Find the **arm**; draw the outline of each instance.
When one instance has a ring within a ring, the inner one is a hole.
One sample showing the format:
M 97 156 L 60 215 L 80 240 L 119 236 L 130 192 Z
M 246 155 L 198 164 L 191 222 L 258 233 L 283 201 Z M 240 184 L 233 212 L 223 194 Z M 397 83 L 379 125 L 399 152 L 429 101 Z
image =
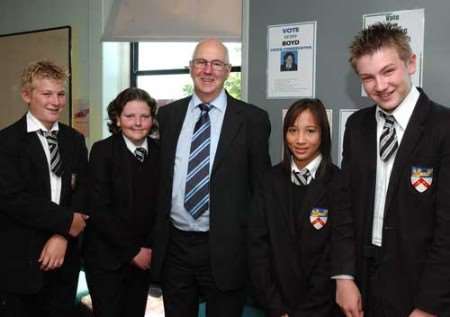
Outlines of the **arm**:
M 275 283 L 273 275 L 272 258 L 273 256 L 270 249 L 269 234 L 266 216 L 264 192 L 260 188 L 255 196 L 253 203 L 251 216 L 249 220 L 248 238 L 249 252 L 249 268 L 251 280 L 254 286 L 257 299 L 267 310 L 271 312 L 270 316 L 280 316 L 287 312 L 278 289 Z
M 419 290 L 415 297 L 415 308 L 424 312 L 431 313 L 438 315 L 449 312 L 450 274 L 450 190 L 449 182 L 450 176 L 450 132 L 448 129 L 448 123 L 450 119 L 448 111 L 440 115 L 440 122 L 434 122 L 435 129 L 439 129 L 440 136 L 434 156 L 439 160 L 436 165 L 438 168 L 438 174 L 433 175 L 433 186 L 435 186 L 435 197 L 434 210 L 429 210 L 430 214 L 435 220 L 433 236 L 426 255 L 424 269 L 420 281 Z
M 334 182 L 332 189 L 333 193 L 330 197 L 334 208 L 334 214 L 332 224 L 331 252 L 332 276 L 336 281 L 336 301 L 344 313 L 346 317 L 358 316 L 362 316 L 362 300 L 360 292 L 353 279 L 348 277 L 354 277 L 356 272 L 355 263 L 356 256 L 355 253 L 354 220 L 351 212 L 351 193 L 350 189 L 352 149 L 351 143 L 349 123 L 351 122 L 351 117 L 347 124 L 344 137 L 342 168 L 340 179 L 340 183 Z

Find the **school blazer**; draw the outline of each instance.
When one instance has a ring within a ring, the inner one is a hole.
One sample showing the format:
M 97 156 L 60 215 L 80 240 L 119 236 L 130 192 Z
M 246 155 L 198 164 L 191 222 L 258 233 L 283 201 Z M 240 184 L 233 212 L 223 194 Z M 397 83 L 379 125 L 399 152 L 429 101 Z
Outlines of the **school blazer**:
M 294 193 L 291 182 L 290 172 L 280 163 L 271 169 L 265 176 L 262 189 L 255 198 L 255 208 L 249 223 L 249 268 L 252 282 L 256 291 L 256 297 L 271 317 L 287 313 L 291 316 L 331 316 L 335 308 L 334 299 L 334 281 L 330 279 L 330 248 L 331 222 L 334 215 L 332 203 L 333 187 L 338 178 L 338 169 L 335 165 L 322 163 L 318 170 L 316 177 L 309 185 L 300 210 L 294 210 L 293 199 Z M 314 226 L 317 218 L 313 216 L 315 210 L 325 211 L 326 215 L 322 219 L 322 226 L 318 223 Z
M 385 300 L 402 312 L 402 316 L 407 316 L 415 307 L 440 316 L 450 313 L 450 128 L 450 110 L 430 100 L 420 88 L 420 95 L 396 155 L 388 187 L 383 227 L 383 243 L 378 282 L 385 296 Z M 336 229 L 334 235 L 333 270 L 335 274 L 353 274 L 365 298 L 367 291 L 367 262 L 364 256 L 371 239 L 376 171 L 377 140 L 376 131 L 375 106 L 357 112 L 349 118 L 345 133 L 342 169 L 343 176 L 339 207 L 336 212 Z
M 43 284 L 43 273 L 38 262 L 40 254 L 45 243 L 52 234 L 60 234 L 66 237 L 69 241 L 66 257 L 70 256 L 71 251 L 78 253 L 77 240 L 67 235 L 72 222 L 73 212 L 86 212 L 87 203 L 87 151 L 83 136 L 73 129 L 59 122 L 58 144 L 63 167 L 60 205 L 51 202 L 50 183 L 48 165 L 44 150 L 36 133 L 27 133 L 26 116 L 0 132 L 0 249 L 2 253 L 2 258 L 0 262 L 0 290 L 19 293 L 33 293 L 39 291 Z M 75 260 L 72 265 L 77 265 Z
M 93 146 L 90 153 L 89 168 L 90 208 L 91 213 L 83 244 L 84 257 L 87 264 L 109 270 L 115 270 L 125 264 L 129 264 L 142 247 L 151 247 L 151 234 L 153 226 L 159 179 L 159 147 L 157 141 L 151 138 L 147 138 L 149 151 L 146 163 L 148 165 L 145 170 L 149 174 L 145 176 L 148 181 L 145 192 L 147 204 L 143 210 L 149 214 L 147 226 L 148 230 L 147 238 L 138 237 L 131 223 L 132 210 L 136 203 L 134 198 L 132 164 L 129 151 L 121 133 L 119 133 L 97 142 Z

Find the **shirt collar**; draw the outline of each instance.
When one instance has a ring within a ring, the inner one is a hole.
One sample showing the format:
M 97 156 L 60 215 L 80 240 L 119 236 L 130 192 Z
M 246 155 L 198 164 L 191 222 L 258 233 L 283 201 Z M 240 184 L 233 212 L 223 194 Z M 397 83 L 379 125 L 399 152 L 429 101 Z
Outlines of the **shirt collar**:
M 129 151 L 134 154 L 137 147 L 141 147 L 145 149 L 147 152 L 148 154 L 148 143 L 147 138 L 144 138 L 144 140 L 142 144 L 138 146 L 137 146 L 132 142 L 123 134 L 122 135 L 122 136 Z
M 218 110 L 224 112 L 227 104 L 227 96 L 224 89 L 222 89 L 218 96 L 215 99 L 208 103 L 208 104 L 213 105 L 213 108 Z M 194 93 L 189 104 L 190 111 L 194 111 L 194 110 L 198 105 L 203 103 L 198 96 Z
M 382 108 L 377 105 L 376 118 L 377 122 L 383 119 L 381 117 L 380 111 L 385 113 L 388 115 L 393 115 L 398 126 L 403 130 L 405 130 L 411 116 L 414 110 L 416 103 L 420 96 L 420 94 L 416 87 L 412 86 L 409 93 L 395 110 L 391 113 L 386 113 Z
M 302 169 L 299 169 L 297 165 L 295 163 L 293 159 L 291 159 L 291 181 L 295 184 L 299 185 L 297 180 L 295 176 L 294 175 L 295 172 L 299 172 L 302 174 L 304 173 L 306 169 L 309 170 L 312 179 L 316 179 L 316 174 L 322 160 L 322 155 L 320 154 L 315 158 Z
M 50 130 L 47 129 L 29 110 L 26 115 L 27 133 L 36 132 L 42 130 L 49 132 L 55 131 L 59 131 L 59 123 L 55 122 Z

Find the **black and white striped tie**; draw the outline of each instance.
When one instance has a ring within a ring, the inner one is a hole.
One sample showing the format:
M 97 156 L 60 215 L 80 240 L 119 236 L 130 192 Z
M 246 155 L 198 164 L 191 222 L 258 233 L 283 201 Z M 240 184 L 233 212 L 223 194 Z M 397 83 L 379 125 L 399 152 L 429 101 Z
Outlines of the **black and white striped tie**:
M 53 173 L 57 176 L 61 176 L 62 174 L 62 162 L 60 156 L 57 137 L 57 131 L 54 131 L 48 132 L 44 130 L 39 130 L 40 134 L 46 138 L 48 145 L 50 153 L 50 167 Z
M 395 153 L 398 147 L 398 142 L 395 127 L 395 120 L 394 116 L 390 115 L 380 112 L 381 115 L 385 120 L 382 133 L 380 137 L 379 151 L 381 160 L 386 161 Z
M 306 170 L 300 172 L 296 171 L 294 171 L 294 175 L 297 180 L 299 184 L 297 185 L 303 185 L 303 186 L 308 184 L 309 177 L 311 176 L 311 175 L 308 169 L 304 169 Z
M 145 158 L 147 154 L 147 150 L 143 147 L 137 147 L 135 150 L 135 155 L 136 157 L 141 163 L 144 162 Z

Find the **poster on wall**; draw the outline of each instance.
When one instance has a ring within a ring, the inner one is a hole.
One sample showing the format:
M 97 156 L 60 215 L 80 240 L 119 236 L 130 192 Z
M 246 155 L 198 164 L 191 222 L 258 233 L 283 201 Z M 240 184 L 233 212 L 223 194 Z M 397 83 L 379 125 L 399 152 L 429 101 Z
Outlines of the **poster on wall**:
M 422 87 L 423 69 L 424 36 L 424 22 L 425 18 L 424 13 L 424 9 L 416 9 L 412 10 L 408 10 L 387 12 L 363 15 L 363 28 L 366 28 L 371 25 L 379 22 L 388 23 L 386 22 L 401 26 L 410 38 L 410 45 L 413 51 L 416 55 L 416 71 L 412 78 L 412 82 L 414 86 Z M 366 96 L 364 89 L 362 89 L 362 96 Z
M 354 112 L 358 111 L 358 109 L 341 109 L 339 115 L 339 137 L 338 158 L 338 165 L 341 166 L 343 149 L 344 134 L 345 132 L 346 123 L 348 119 Z
M 290 98 L 311 97 L 315 97 L 316 45 L 316 21 L 305 22 L 289 24 L 268 26 L 267 39 L 267 50 L 268 54 L 267 67 L 267 98 Z
M 333 122 L 333 110 L 331 109 L 326 109 L 326 112 L 330 128 L 330 136 L 332 139 L 332 134 L 333 128 L 332 130 Z M 281 157 L 283 160 L 284 154 L 284 138 L 283 131 L 282 131 L 281 136 L 282 134 L 281 143 Z M 284 108 L 286 109 L 282 109 L 281 131 L 282 129 L 283 130 L 284 120 L 288 109 Z

